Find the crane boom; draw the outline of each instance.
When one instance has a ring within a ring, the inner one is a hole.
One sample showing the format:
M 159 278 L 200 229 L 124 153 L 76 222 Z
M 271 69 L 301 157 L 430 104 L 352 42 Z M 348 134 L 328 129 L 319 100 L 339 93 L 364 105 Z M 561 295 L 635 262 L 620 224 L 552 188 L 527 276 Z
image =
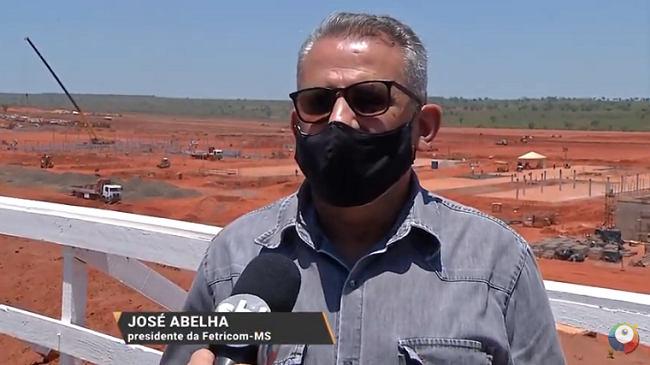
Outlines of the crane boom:
M 91 122 L 87 119 L 83 112 L 77 103 L 68 91 L 62 82 L 48 63 L 37 48 L 30 39 L 31 38 L 27 37 L 25 39 L 37 55 L 61 88 L 76 110 L 78 112 L 84 126 L 89 134 L 92 144 L 114 144 L 114 141 L 105 140 L 99 137 L 95 131 L 93 127 Z

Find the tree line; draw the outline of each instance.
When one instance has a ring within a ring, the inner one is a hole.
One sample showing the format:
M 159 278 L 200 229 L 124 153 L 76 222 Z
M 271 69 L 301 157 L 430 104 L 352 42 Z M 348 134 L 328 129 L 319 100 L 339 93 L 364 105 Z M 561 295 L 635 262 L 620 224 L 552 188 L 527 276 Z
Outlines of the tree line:
M 444 125 L 456 127 L 546 129 L 603 130 L 630 131 L 650 131 L 650 98 L 611 99 L 603 98 L 594 98 L 590 99 L 551 97 L 536 99 L 525 98 L 509 100 L 498 100 L 486 98 L 469 99 L 456 97 L 451 98 L 433 97 L 428 101 L 441 105 L 444 113 Z M 178 117 L 209 118 L 223 118 L 247 120 L 271 120 L 286 121 L 292 108 L 290 101 L 237 99 L 231 100 L 177 98 L 131 95 L 103 95 L 82 94 L 73 96 L 84 112 L 95 112 L 125 114 L 145 114 Z M 11 107 L 29 107 L 43 109 L 72 109 L 72 105 L 64 94 L 32 94 L 0 93 L 0 107 L 5 110 Z

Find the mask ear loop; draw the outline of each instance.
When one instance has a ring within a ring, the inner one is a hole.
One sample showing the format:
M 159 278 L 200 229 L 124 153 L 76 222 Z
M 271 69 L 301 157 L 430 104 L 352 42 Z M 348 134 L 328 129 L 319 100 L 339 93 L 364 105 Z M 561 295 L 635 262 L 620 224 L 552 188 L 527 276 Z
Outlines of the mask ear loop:
M 316 133 L 312 134 L 306 133 L 300 128 L 300 124 L 296 122 L 293 127 L 301 136 L 305 137 L 309 137 L 316 136 L 322 133 L 324 131 L 320 131 Z M 325 123 L 329 125 L 330 124 L 329 120 L 329 116 L 326 118 L 324 118 L 319 121 L 312 123 L 308 123 L 316 125 L 319 124 L 323 124 Z
M 311 136 L 311 135 L 307 133 L 302 130 L 299 123 L 296 123 L 293 127 L 295 131 L 299 134 L 304 137 L 308 137 Z

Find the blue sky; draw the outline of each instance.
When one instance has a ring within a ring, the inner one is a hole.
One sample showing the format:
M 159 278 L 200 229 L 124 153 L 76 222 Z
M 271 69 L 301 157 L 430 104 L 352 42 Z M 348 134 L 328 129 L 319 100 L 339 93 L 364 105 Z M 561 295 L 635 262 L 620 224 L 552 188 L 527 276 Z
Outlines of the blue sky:
M 429 91 L 431 95 L 502 98 L 554 96 L 584 97 L 650 97 L 650 0 L 511 0 L 402 1 L 392 0 L 265 1 L 131 0 L 94 1 L 68 0 L 8 0 L 3 2 L 0 15 L 0 91 L 25 93 L 60 92 L 59 88 L 23 38 L 29 35 L 72 93 L 137 94 L 182 97 L 272 99 L 285 99 L 295 86 L 295 63 L 298 48 L 311 29 L 324 17 L 337 10 L 362 11 L 390 14 L 411 25 L 422 37 L 430 53 Z

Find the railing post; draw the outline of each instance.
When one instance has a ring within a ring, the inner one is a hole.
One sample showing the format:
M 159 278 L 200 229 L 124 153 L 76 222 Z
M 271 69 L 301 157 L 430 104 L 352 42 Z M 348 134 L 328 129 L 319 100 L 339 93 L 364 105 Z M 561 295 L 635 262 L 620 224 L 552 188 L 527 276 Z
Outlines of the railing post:
M 516 179 L 516 180 L 515 199 L 517 200 L 519 199 L 519 195 L 520 181 L 518 176 Z
M 635 191 L 639 191 L 639 173 L 636 174 L 635 187 Z
M 625 189 L 624 188 L 625 183 L 625 179 L 623 175 L 621 175 L 620 178 L 620 184 L 619 191 L 620 193 L 624 193 Z
M 573 171 L 573 189 L 576 189 L 577 173 L 575 169 Z
M 64 262 L 63 280 L 62 291 L 62 311 L 61 318 L 63 322 L 77 325 L 84 326 L 86 313 L 87 285 L 87 268 L 86 264 L 75 257 L 71 248 L 64 246 L 62 247 Z M 82 361 L 65 354 L 60 355 L 60 365 L 82 365 Z

